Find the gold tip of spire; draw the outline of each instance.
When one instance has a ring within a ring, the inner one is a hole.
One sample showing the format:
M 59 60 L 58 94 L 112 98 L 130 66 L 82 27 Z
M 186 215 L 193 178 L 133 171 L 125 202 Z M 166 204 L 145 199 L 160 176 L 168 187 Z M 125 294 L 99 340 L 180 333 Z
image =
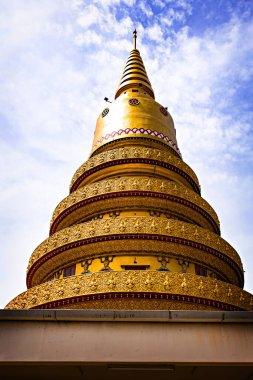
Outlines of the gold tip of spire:
M 136 43 L 137 37 L 137 33 L 136 28 L 133 32 L 133 36 L 134 46 L 135 51 L 136 49 Z
M 142 91 L 147 93 L 153 98 L 155 98 L 153 90 L 150 82 L 147 75 L 140 53 L 136 48 L 137 30 L 136 32 L 136 28 L 133 32 L 133 36 L 134 48 L 130 53 L 129 57 L 126 63 L 122 77 L 118 88 L 115 96 L 115 100 L 123 92 L 128 89 L 132 88 L 138 89 L 142 88 Z

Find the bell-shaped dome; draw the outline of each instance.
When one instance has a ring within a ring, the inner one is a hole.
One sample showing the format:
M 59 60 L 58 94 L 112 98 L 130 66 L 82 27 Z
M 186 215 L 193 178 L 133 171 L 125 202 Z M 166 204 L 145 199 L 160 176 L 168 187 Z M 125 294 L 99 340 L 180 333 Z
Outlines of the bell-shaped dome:
M 157 140 L 167 145 L 180 155 L 176 139 L 176 132 L 174 126 L 173 120 L 167 109 L 162 106 L 158 103 L 144 90 L 138 90 L 134 88 L 128 88 L 111 104 L 105 108 L 98 118 L 95 131 L 93 144 L 92 153 L 102 146 L 112 141 L 125 138 L 141 138 Z
M 154 91 L 149 80 L 141 57 L 135 43 L 134 48 L 131 52 L 127 60 L 119 86 L 116 92 L 115 100 L 112 104 L 108 102 L 106 107 L 101 113 L 98 118 L 95 131 L 92 152 L 106 144 L 115 140 L 129 138 L 137 138 L 157 140 L 173 149 L 180 157 L 180 153 L 177 145 L 176 136 L 173 120 L 167 109 L 155 101 Z

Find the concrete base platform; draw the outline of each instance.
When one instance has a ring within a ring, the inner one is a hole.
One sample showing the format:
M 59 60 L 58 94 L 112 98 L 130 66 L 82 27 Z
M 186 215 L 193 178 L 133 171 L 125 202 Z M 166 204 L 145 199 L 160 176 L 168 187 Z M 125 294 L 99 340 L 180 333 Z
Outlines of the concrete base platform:
M 138 380 L 155 378 L 159 379 L 188 380 L 207 379 L 253 380 L 253 312 L 185 311 L 124 311 L 102 310 L 0 310 L 0 378 L 7 379 L 59 379 L 119 379 L 139 378 Z

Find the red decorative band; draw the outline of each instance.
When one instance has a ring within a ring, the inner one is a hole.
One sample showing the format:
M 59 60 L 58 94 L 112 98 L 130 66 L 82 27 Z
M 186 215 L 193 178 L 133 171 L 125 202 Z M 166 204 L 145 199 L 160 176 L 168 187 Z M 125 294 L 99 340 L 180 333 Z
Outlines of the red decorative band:
M 91 203 L 103 200 L 124 197 L 147 197 L 158 198 L 167 200 L 184 205 L 196 211 L 206 218 L 210 222 L 214 229 L 216 233 L 220 235 L 220 231 L 219 227 L 211 216 L 205 211 L 200 207 L 191 202 L 179 197 L 172 195 L 161 193 L 145 191 L 123 191 L 121 192 L 115 192 L 107 194 L 103 194 L 86 199 L 83 200 L 73 205 L 62 212 L 55 220 L 52 225 L 50 229 L 50 235 L 56 232 L 58 226 L 64 218 L 76 210 Z
M 65 308 L 63 307 L 79 303 L 100 300 L 100 301 L 114 299 L 116 303 L 118 299 L 144 299 L 148 300 L 153 299 L 168 301 L 176 301 L 184 303 L 190 303 L 202 305 L 209 307 L 213 307 L 220 310 L 227 311 L 243 311 L 244 309 L 225 303 L 205 298 L 191 296 L 166 293 L 137 292 L 121 292 L 119 293 L 114 292 L 110 293 L 106 293 L 94 294 L 79 296 L 72 297 L 50 302 L 35 307 L 32 309 L 50 309 Z M 103 305 L 101 303 L 101 309 L 103 309 Z
M 98 236 L 90 238 L 79 240 L 74 242 L 68 243 L 49 252 L 43 256 L 34 263 L 29 270 L 27 274 L 27 286 L 29 289 L 32 285 L 33 277 L 39 267 L 52 258 L 62 253 L 71 249 L 90 244 L 108 241 L 116 240 L 150 240 L 168 242 L 189 246 L 194 248 L 199 249 L 219 258 L 231 267 L 232 267 L 237 274 L 239 281 L 239 286 L 243 288 L 244 282 L 243 274 L 241 269 L 235 262 L 225 255 L 218 251 L 203 244 L 197 243 L 190 240 L 185 239 L 171 236 L 160 235 L 154 234 L 121 234 L 117 235 Z
M 120 141 L 124 140 L 124 137 L 123 137 L 116 140 L 113 140 L 109 141 L 105 144 L 95 149 L 90 156 L 91 157 L 93 157 L 100 152 L 105 150 L 105 146 L 107 147 L 113 145 L 114 145 Z M 155 143 L 160 145 L 167 148 L 165 149 L 171 152 L 169 153 L 171 153 L 180 158 L 182 158 L 181 154 L 180 154 L 170 146 L 162 141 L 158 140 L 153 140 Z M 127 137 L 128 141 L 134 141 L 138 140 L 139 141 L 141 140 L 150 142 L 150 138 L 145 137 L 141 136 L 136 137 L 134 136 L 129 136 L 131 137 Z
M 85 179 L 91 175 L 98 171 L 112 166 L 124 164 L 139 163 L 155 165 L 168 169 L 178 174 L 187 180 L 188 182 L 192 187 L 196 193 L 200 195 L 200 190 L 198 184 L 194 182 L 194 180 L 186 173 L 182 170 L 171 164 L 165 162 L 152 159 L 140 158 L 127 158 L 125 159 L 120 159 L 107 162 L 90 169 L 86 171 L 75 181 L 70 190 L 70 193 L 78 189 L 79 186 L 83 181 Z
M 105 141 L 109 140 L 109 139 L 124 135 L 133 134 L 144 134 L 159 138 L 160 139 L 164 141 L 170 145 L 180 154 L 180 151 L 176 144 L 167 136 L 162 133 L 155 130 L 153 131 L 149 129 L 140 128 L 136 128 L 130 129 L 132 128 L 128 128 L 124 129 L 119 129 L 118 131 L 114 131 L 111 133 L 107 134 L 99 139 L 93 146 L 94 150 L 98 144 L 99 145 Z

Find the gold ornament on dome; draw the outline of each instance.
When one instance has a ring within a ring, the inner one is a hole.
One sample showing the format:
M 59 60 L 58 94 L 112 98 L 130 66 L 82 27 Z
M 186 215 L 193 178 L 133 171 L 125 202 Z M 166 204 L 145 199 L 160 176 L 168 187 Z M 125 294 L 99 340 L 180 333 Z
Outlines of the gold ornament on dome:
M 131 98 L 133 99 L 129 99 L 128 104 L 129 102 L 129 105 L 135 106 L 140 104 L 139 100 L 135 98 Z
M 109 112 L 109 108 L 105 108 L 107 109 L 104 109 L 102 113 L 102 117 L 105 117 Z

